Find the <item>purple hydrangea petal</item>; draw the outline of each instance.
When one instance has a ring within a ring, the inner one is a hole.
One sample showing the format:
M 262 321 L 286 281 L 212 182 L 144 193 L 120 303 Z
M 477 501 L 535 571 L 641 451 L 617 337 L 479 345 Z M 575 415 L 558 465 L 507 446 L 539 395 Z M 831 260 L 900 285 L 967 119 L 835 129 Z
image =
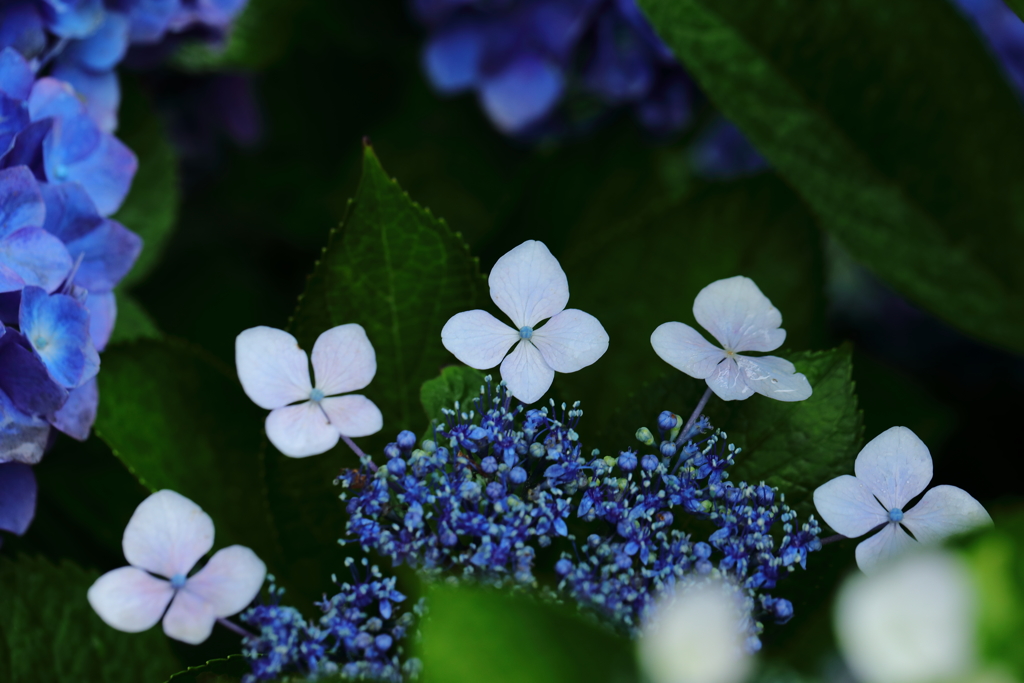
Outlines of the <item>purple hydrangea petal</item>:
M 130 5 L 128 11 L 130 26 L 129 38 L 132 43 L 155 43 L 162 39 L 167 30 L 172 19 L 181 6 L 180 0 L 138 0 Z
M 21 412 L 33 415 L 53 415 L 67 400 L 68 392 L 53 380 L 43 362 L 33 351 L 24 336 L 13 330 L 8 329 L 3 337 L 0 337 L 0 390 L 14 405 Z
M 434 87 L 439 91 L 445 93 L 455 93 L 476 85 L 484 46 L 484 38 L 475 26 L 469 25 L 440 32 L 431 37 L 424 50 L 423 59 L 426 72 Z
M 70 85 L 61 80 L 54 78 L 45 77 L 38 80 L 32 88 L 28 101 L 29 111 L 33 121 L 51 117 L 62 119 L 76 118 L 85 112 L 83 106 Z
M 5 47 L 0 53 L 0 92 L 16 100 L 26 100 L 30 93 L 32 85 L 35 79 L 35 75 L 31 67 L 19 51 L 11 47 Z M 6 13 L 3 18 L 5 22 L 10 18 Z M 0 29 L 1 36 L 4 29 Z
M 22 228 L 31 227 L 42 228 L 45 220 L 46 208 L 38 183 L 29 169 L 23 166 L 0 170 L 0 238 L 8 236 Z
M 70 273 L 73 263 L 66 247 L 60 240 L 41 228 L 26 227 L 0 238 L 0 263 L 3 267 L 3 273 L 0 277 L 0 291 L 12 291 L 27 286 L 33 286 L 49 292 L 55 291 Z
M 673 70 L 662 78 L 648 97 L 636 105 L 635 110 L 637 117 L 646 128 L 657 134 L 666 134 L 686 127 L 692 119 L 694 103 L 694 91 L 689 81 L 681 71 Z
M 53 427 L 79 441 L 85 441 L 88 437 L 96 418 L 99 396 L 96 379 L 93 378 L 71 392 L 66 403 L 54 416 L 51 422 Z
M 43 18 L 32 0 L 25 0 L 18 2 L 5 3 L 0 16 L 0 47 L 12 49 L 30 58 L 37 56 L 46 48 L 47 39 L 43 22 Z
M 39 187 L 45 206 L 45 220 L 42 227 L 66 243 L 81 239 L 96 229 L 103 220 L 85 189 L 79 183 L 41 183 Z
M 78 94 L 83 98 L 85 111 L 101 130 L 106 133 L 112 133 L 118 126 L 118 113 L 121 97 L 120 85 L 116 73 L 112 71 L 95 72 L 74 64 L 58 64 L 52 72 L 54 76 L 70 83 Z
M 226 29 L 245 5 L 248 0 L 196 0 L 193 6 L 183 6 L 181 10 L 172 17 L 167 27 L 173 31 L 181 31 L 197 24 L 201 24 L 218 29 Z
M 82 259 L 75 277 L 76 283 L 93 293 L 109 292 L 132 268 L 142 249 L 142 239 L 119 223 L 109 219 L 103 219 L 95 230 L 87 235 L 67 244 L 67 249 L 73 259 Z
M 13 148 L 16 137 L 30 122 L 27 109 L 21 101 L 0 94 L 0 158 Z
M 90 335 L 97 351 L 102 352 L 109 341 L 115 325 L 117 312 L 116 298 L 112 291 L 105 293 L 89 293 L 85 303 L 89 311 L 90 329 Z
M 0 529 L 20 536 L 28 529 L 34 517 L 37 495 L 37 484 L 32 468 L 20 462 L 0 463 Z M 4 411 L 1 404 L 0 411 Z
M 88 309 L 72 297 L 64 294 L 47 295 L 41 288 L 29 287 L 23 290 L 20 316 L 20 329 L 45 364 L 53 379 L 68 389 L 77 388 L 96 375 L 99 369 L 99 359 L 90 334 Z
M 653 87 L 656 75 L 652 50 L 638 34 L 616 14 L 609 12 L 602 15 L 596 22 L 594 51 L 583 76 L 586 87 L 613 104 L 637 100 L 645 96 Z
M 13 147 L 3 159 L 3 167 L 27 166 L 37 179 L 45 179 L 42 150 L 43 141 L 49 134 L 52 127 L 53 120 L 49 118 L 31 122 L 16 138 Z
M 102 0 L 43 0 L 44 18 L 50 31 L 62 38 L 85 38 L 94 32 L 103 20 L 104 10 Z
M 47 178 L 52 182 L 78 181 L 94 202 L 101 215 L 109 215 L 119 208 L 128 192 L 138 164 L 136 156 L 121 142 L 109 134 L 102 133 L 88 116 L 83 114 L 75 117 L 55 120 L 53 128 L 43 143 L 43 158 Z
M 127 15 L 119 12 L 109 11 L 104 14 L 103 21 L 94 33 L 81 40 L 70 43 L 60 55 L 60 62 L 67 64 L 72 64 L 96 72 L 109 71 L 122 61 L 128 48 L 129 22 Z
M 485 80 L 480 90 L 482 105 L 495 125 L 505 133 L 518 133 L 537 123 L 550 113 L 558 102 L 564 89 L 564 76 L 559 66 L 546 59 L 530 54 L 519 57 L 500 73 Z

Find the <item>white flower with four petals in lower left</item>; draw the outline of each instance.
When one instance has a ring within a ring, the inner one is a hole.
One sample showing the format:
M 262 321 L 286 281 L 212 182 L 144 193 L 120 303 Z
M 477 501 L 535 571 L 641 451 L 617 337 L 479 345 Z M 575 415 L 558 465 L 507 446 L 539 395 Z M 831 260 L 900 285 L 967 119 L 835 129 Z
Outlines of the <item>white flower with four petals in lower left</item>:
M 741 275 L 712 283 L 699 292 L 693 304 L 693 314 L 698 323 L 710 332 L 723 348 L 708 343 L 696 329 L 679 322 L 670 322 L 660 325 L 651 336 L 651 343 L 656 353 L 670 365 L 697 379 L 705 379 L 709 388 L 723 400 L 744 400 L 755 392 L 780 401 L 801 401 L 811 397 L 812 389 L 805 376 L 795 372 L 795 367 L 790 361 L 774 356 L 754 357 L 739 354 L 744 351 L 766 352 L 780 348 L 786 337 L 786 331 L 780 328 L 782 316 L 752 280 Z
M 512 395 L 524 403 L 532 403 L 540 399 L 550 388 L 555 372 L 570 373 L 595 363 L 608 349 L 609 336 L 595 317 L 579 310 L 565 308 L 569 299 L 568 281 L 558 262 L 542 242 L 527 241 L 502 256 L 495 264 L 488 277 L 491 299 L 512 321 L 515 326 L 509 326 L 482 309 L 462 312 L 449 319 L 442 330 L 442 341 L 445 347 L 462 362 L 471 367 L 482 370 L 493 368 L 500 363 L 501 376 Z
M 209 637 L 217 619 L 238 613 L 248 606 L 259 592 L 266 574 L 266 566 L 251 549 L 236 544 L 216 552 L 201 570 L 189 577 L 195 565 L 213 547 L 214 527 L 211 518 L 195 503 L 174 491 L 162 490 L 151 495 L 139 505 L 125 529 L 122 545 L 125 557 L 131 566 L 115 569 L 101 576 L 88 590 L 87 597 L 90 604 L 105 623 L 118 630 L 134 633 L 147 630 L 163 618 L 163 630 L 169 637 L 191 644 L 201 643 Z
M 363 437 L 379 432 L 383 425 L 383 417 L 378 407 L 365 396 L 353 394 L 338 396 L 344 393 L 362 389 L 369 385 L 376 372 L 375 352 L 361 325 L 345 324 L 330 329 L 320 335 L 312 349 L 312 362 L 316 384 L 310 381 L 309 360 L 293 335 L 281 330 L 262 326 L 243 331 L 236 339 L 236 367 L 244 392 L 260 407 L 271 410 L 265 422 L 267 437 L 282 454 L 292 457 L 305 457 L 326 452 L 335 446 L 341 437 Z
M 854 466 L 856 476 L 842 475 L 818 487 L 813 494 L 814 503 L 822 519 L 838 533 L 851 538 L 859 537 L 880 526 L 880 532 L 856 546 L 855 555 L 859 568 L 866 573 L 919 543 L 931 543 L 991 522 L 990 516 L 979 502 L 960 488 L 946 485 L 937 486 L 928 491 L 912 509 L 905 510 L 906 505 L 927 487 L 933 476 L 932 460 L 926 445 L 907 427 L 892 427 L 869 442 L 857 456 Z

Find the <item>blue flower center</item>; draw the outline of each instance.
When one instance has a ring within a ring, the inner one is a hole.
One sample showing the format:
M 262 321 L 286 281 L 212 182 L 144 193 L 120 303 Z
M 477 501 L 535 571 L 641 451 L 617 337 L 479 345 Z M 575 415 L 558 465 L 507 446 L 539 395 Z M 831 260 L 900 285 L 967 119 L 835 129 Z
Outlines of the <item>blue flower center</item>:
M 39 352 L 47 347 L 49 343 L 48 339 L 40 335 L 35 338 L 33 344 Z
M 182 588 L 185 586 L 187 579 L 184 574 L 178 573 L 173 576 L 170 581 L 172 588 L 177 590 Z
M 902 510 L 898 508 L 894 508 L 889 511 L 889 518 L 891 522 L 897 523 L 901 522 L 904 517 L 904 514 Z
M 68 172 L 67 167 L 63 164 L 58 164 L 55 169 L 55 174 L 58 180 L 63 180 L 67 178 Z
M 533 331 L 533 327 L 525 326 L 520 329 L 519 334 L 520 338 L 526 340 L 532 339 Z
M 324 398 L 324 394 L 322 390 L 314 388 L 310 395 L 310 400 L 316 403 L 321 402 Z

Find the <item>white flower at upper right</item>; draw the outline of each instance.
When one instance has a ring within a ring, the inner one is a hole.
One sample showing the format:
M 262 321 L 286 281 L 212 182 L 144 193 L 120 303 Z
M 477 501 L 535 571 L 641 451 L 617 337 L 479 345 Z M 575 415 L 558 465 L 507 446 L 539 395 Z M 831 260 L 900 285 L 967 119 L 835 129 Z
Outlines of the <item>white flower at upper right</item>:
M 859 537 L 880 526 L 880 532 L 856 546 L 857 566 L 868 574 L 888 560 L 921 543 L 931 543 L 991 522 L 991 517 L 979 502 L 961 488 L 945 485 L 937 486 L 928 491 L 913 508 L 906 510 L 907 504 L 927 487 L 933 476 L 932 460 L 927 446 L 907 427 L 892 427 L 869 442 L 857 456 L 854 466 L 856 476 L 842 475 L 818 487 L 813 494 L 814 504 L 822 519 L 838 533 L 851 538 Z
M 723 348 L 715 347 L 693 328 L 678 321 L 661 324 L 651 336 L 651 343 L 656 353 L 670 365 L 697 379 L 705 379 L 708 386 L 717 396 L 726 401 L 746 399 L 756 392 L 774 399 L 788 402 L 805 400 L 812 395 L 811 385 L 803 374 L 795 372 L 795 366 L 787 360 L 775 356 L 755 357 L 740 355 L 743 351 L 767 352 L 780 348 L 786 337 L 786 331 L 780 328 L 783 317 L 752 280 L 741 275 L 711 283 L 699 292 L 693 304 L 693 313 L 698 323 L 711 333 Z

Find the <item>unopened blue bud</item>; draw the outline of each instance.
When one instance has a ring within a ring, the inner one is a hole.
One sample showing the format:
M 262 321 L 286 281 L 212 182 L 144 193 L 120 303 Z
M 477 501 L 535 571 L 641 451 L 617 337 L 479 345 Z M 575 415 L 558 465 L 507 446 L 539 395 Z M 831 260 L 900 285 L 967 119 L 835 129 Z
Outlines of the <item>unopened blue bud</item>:
M 399 458 L 394 458 L 388 462 L 387 467 L 390 473 L 400 477 L 404 476 L 406 472 L 406 463 L 402 458 L 398 457 Z
M 486 429 L 479 427 L 474 427 L 468 434 L 468 438 L 472 440 L 485 440 L 488 436 L 488 432 Z
M 776 622 L 776 623 L 783 624 L 787 622 L 792 618 L 794 611 L 792 603 L 786 599 L 778 598 L 772 606 L 771 610 Z
M 627 451 L 622 453 L 619 457 L 617 462 L 620 469 L 626 472 L 632 471 L 636 468 L 638 460 L 635 454 Z
M 364 632 L 360 632 L 354 639 L 353 643 L 357 649 L 365 649 L 373 645 L 375 639 L 368 633 Z
M 660 446 L 660 451 L 664 457 L 672 457 L 676 455 L 677 449 L 676 444 L 672 441 L 663 441 Z
M 416 435 L 412 432 L 408 430 L 404 430 L 397 435 L 397 444 L 401 449 L 406 450 L 412 449 L 416 444 Z
M 571 572 L 573 567 L 571 562 L 567 559 L 563 558 L 558 561 L 555 566 L 555 571 L 561 576 L 565 576 Z
M 531 444 L 529 450 L 530 457 L 539 458 L 546 456 L 546 449 L 542 443 L 536 442 Z
M 384 449 L 384 453 L 387 458 L 391 459 L 399 457 L 401 454 L 401 450 L 396 443 L 389 443 Z
M 712 547 L 707 543 L 703 542 L 699 542 L 694 545 L 694 555 L 699 559 L 705 559 L 709 558 L 712 552 Z
M 492 482 L 487 485 L 486 490 L 487 496 L 493 500 L 500 498 L 505 494 L 505 487 L 499 482 Z
M 524 483 L 527 479 L 527 472 L 523 467 L 516 466 L 509 472 L 509 479 L 513 484 L 518 485 Z
M 390 649 L 393 643 L 393 640 L 391 636 L 386 634 L 380 634 L 374 639 L 374 643 L 377 649 L 383 652 L 385 652 Z
M 645 454 L 641 460 L 641 466 L 644 470 L 648 471 L 652 471 L 656 469 L 660 463 L 660 461 L 657 457 L 652 454 Z
M 487 474 L 492 474 L 497 471 L 498 467 L 498 463 L 496 459 L 492 456 L 486 456 L 481 462 L 481 469 Z
M 654 446 L 655 440 L 652 434 L 648 428 L 642 427 L 636 431 L 636 439 L 646 446 Z
M 681 425 L 682 423 L 681 418 L 670 411 L 663 411 L 658 418 L 658 428 L 663 432 L 667 432 Z

